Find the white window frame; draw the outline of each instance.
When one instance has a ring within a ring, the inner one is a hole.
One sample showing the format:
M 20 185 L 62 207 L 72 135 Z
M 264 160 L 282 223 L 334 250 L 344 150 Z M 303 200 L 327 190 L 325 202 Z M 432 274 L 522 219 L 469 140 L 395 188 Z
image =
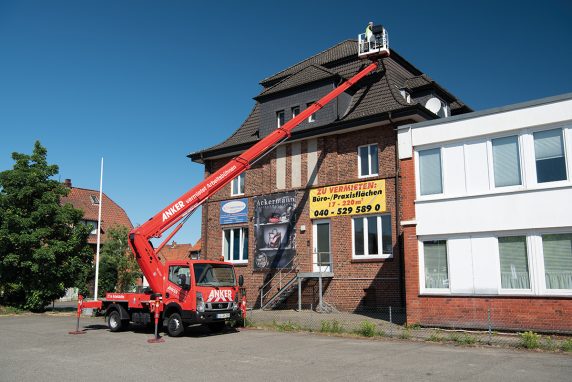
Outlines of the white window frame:
M 360 179 L 365 178 L 369 178 L 379 176 L 379 148 L 376 142 L 372 144 L 362 145 L 357 147 L 358 167 L 358 176 Z M 367 146 L 368 150 L 368 168 L 369 174 L 361 174 L 361 160 L 360 149 Z M 370 147 L 375 146 L 377 149 L 377 155 L 376 162 L 377 160 L 378 173 L 371 173 L 372 169 L 372 157 Z
M 246 252 L 247 258 L 244 260 L 244 243 L 245 235 L 247 238 L 248 232 L 248 227 L 230 227 L 222 230 L 222 237 L 221 254 L 225 261 L 230 262 L 236 264 L 247 264 L 248 262 L 248 248 L 246 248 L 247 254 Z M 233 254 L 234 247 L 233 243 L 234 239 L 234 234 L 237 229 L 239 230 L 239 252 L 239 260 L 234 260 L 234 252 Z M 230 231 L 229 250 L 228 257 L 225 253 L 225 247 L 224 243 L 226 234 L 225 236 L 226 231 Z
M 276 127 L 278 128 L 284 125 L 285 121 L 285 110 L 280 110 L 276 112 Z M 282 118 L 282 122 L 281 120 Z
M 517 132 L 512 134 L 506 134 L 495 136 L 488 138 L 486 143 L 487 147 L 487 152 L 490 190 L 492 191 L 507 192 L 521 190 L 526 188 L 525 159 L 526 154 L 523 146 L 525 145 L 522 133 Z M 495 181 L 493 148 L 492 141 L 498 139 L 506 138 L 515 136 L 517 137 L 520 176 L 521 184 L 517 185 L 503 186 L 497 187 Z
M 535 185 L 538 188 L 546 188 L 559 187 L 557 186 L 568 184 L 572 181 L 570 163 L 570 152 L 571 150 L 568 136 L 570 129 L 570 125 L 566 124 L 557 124 L 538 129 L 538 128 L 528 130 L 521 133 L 529 135 L 529 143 L 530 147 L 529 151 L 531 156 L 530 159 L 531 164 L 530 168 L 531 172 L 531 183 Z M 538 183 L 538 176 L 536 162 L 536 154 L 534 138 L 534 133 L 548 131 L 551 130 L 561 130 L 563 144 L 564 164 L 565 162 L 566 179 L 562 180 Z
M 439 145 L 437 146 L 430 146 L 417 148 L 414 153 L 415 157 L 415 168 L 416 190 L 416 194 L 418 199 L 423 200 L 440 199 L 447 195 L 446 184 L 446 173 L 445 168 L 446 162 L 444 156 L 444 146 Z M 420 159 L 419 152 L 424 151 L 431 150 L 434 149 L 439 149 L 440 153 L 441 179 L 441 193 L 430 194 L 424 195 L 421 194 L 421 188 Z M 465 179 L 465 188 L 467 183 Z M 466 155 L 465 160 L 466 162 Z
M 316 113 L 314 113 L 309 116 L 307 121 L 310 123 L 314 123 L 316 120 Z M 308 108 L 314 104 L 316 102 L 310 102 L 306 104 L 306 108 Z
M 296 116 L 300 114 L 301 108 L 300 110 L 300 106 L 295 106 L 291 107 L 291 115 L 292 119 L 296 117 Z M 295 113 L 295 111 L 296 110 L 299 112 Z
M 382 216 L 388 216 L 391 222 L 391 214 L 379 214 L 375 215 L 354 215 L 351 220 L 352 224 L 351 238 L 352 242 L 352 260 L 379 259 L 387 259 L 393 257 L 393 231 L 392 234 L 391 242 L 392 248 L 392 253 L 383 253 L 383 241 L 382 220 Z M 374 217 L 377 217 L 376 223 L 378 238 L 377 237 L 378 248 L 381 253 L 374 255 L 369 255 L 368 240 L 367 240 L 369 225 L 364 223 L 363 235 L 364 249 L 364 255 L 356 255 L 355 250 L 355 219 L 363 219 L 365 223 L 366 219 Z
M 570 229 L 558 229 L 556 230 L 544 230 L 531 235 L 535 243 L 538 277 L 538 290 L 540 295 L 547 296 L 572 296 L 572 289 L 550 289 L 546 288 L 545 269 L 544 255 L 542 239 L 542 235 L 561 234 L 571 234 Z
M 427 238 L 418 240 L 418 248 L 419 278 L 419 282 L 420 294 L 427 295 L 433 294 L 442 295 L 451 295 L 451 279 L 450 260 L 449 255 L 450 257 L 449 239 L 440 237 L 436 237 L 434 238 Z M 447 274 L 449 282 L 449 288 L 426 288 L 425 281 L 425 267 L 424 244 L 427 241 L 446 241 L 447 261 Z
M 495 237 L 496 241 L 496 256 L 498 273 L 497 277 L 498 283 L 498 295 L 535 295 L 535 286 L 537 285 L 536 276 L 536 270 L 534 266 L 533 246 L 530 236 L 525 233 L 509 233 L 507 234 L 498 235 Z M 503 288 L 502 285 L 501 269 L 500 256 L 500 250 L 498 240 L 500 238 L 504 238 L 507 237 L 525 237 L 527 256 L 527 261 L 529 276 L 529 282 L 530 288 L 526 289 L 521 289 Z
M 231 182 L 231 196 L 239 196 L 244 195 L 245 179 L 245 174 L 243 171 L 243 173 L 234 178 Z M 238 192 L 234 194 L 234 187 L 236 182 L 238 182 L 237 187 Z

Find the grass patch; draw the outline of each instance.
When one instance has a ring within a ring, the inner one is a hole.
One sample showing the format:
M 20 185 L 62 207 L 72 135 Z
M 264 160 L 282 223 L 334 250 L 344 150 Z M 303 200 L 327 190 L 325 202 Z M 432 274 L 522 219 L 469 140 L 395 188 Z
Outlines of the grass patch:
M 366 337 L 372 337 L 376 335 L 376 324 L 370 321 L 362 321 L 359 328 L 355 331 L 356 333 L 357 334 Z
M 329 321 L 323 320 L 325 321 L 321 321 L 321 323 L 320 332 L 325 333 L 332 333 L 339 334 L 344 332 L 345 331 L 342 325 L 336 320 Z
M 541 346 L 542 346 L 543 349 L 551 351 L 555 351 L 558 350 L 558 344 L 553 338 L 549 336 L 550 337 L 545 337 L 545 339 Z
M 563 340 L 560 346 L 560 349 L 563 351 L 568 352 L 572 352 L 572 339 L 568 339 L 564 341 Z
M 478 339 L 474 336 L 467 334 L 451 333 L 449 336 L 449 340 L 456 343 L 456 344 L 463 345 L 472 345 L 476 343 Z
M 25 312 L 25 311 L 14 307 L 6 306 L 0 306 L 0 315 L 4 315 L 21 314 Z
M 406 328 L 410 330 L 417 330 L 421 328 L 421 325 L 417 323 L 413 323 L 415 324 L 406 324 L 405 327 Z
M 528 331 L 523 333 L 519 333 L 520 341 L 520 345 L 525 348 L 530 349 L 535 349 L 540 347 L 541 345 L 541 340 L 540 342 L 541 337 L 540 335 L 531 331 Z
M 302 328 L 299 324 L 289 321 L 282 323 L 278 323 L 274 322 L 274 325 L 277 330 L 281 332 L 287 332 L 298 331 L 302 330 Z
M 444 340 L 444 338 L 437 333 L 431 333 L 431 334 L 427 340 L 427 341 L 434 342 L 440 342 Z
M 400 335 L 399 336 L 400 339 L 410 339 L 411 337 L 411 329 L 407 327 L 405 327 L 402 331 Z

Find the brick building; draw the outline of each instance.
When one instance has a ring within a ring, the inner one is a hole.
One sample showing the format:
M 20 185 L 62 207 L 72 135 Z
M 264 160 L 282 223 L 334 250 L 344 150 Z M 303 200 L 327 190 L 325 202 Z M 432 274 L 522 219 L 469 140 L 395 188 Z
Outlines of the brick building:
M 319 281 L 321 276 L 324 301 L 340 309 L 350 310 L 363 307 L 400 306 L 404 305 L 402 257 L 400 245 L 399 166 L 396 149 L 396 130 L 400 125 L 439 118 L 471 111 L 467 106 L 393 50 L 377 71 L 369 75 L 294 129 L 291 139 L 279 146 L 203 204 L 202 215 L 203 257 L 213 259 L 222 255 L 237 266 L 238 272 L 244 276 L 250 305 L 264 305 L 270 302 L 280 288 L 282 295 L 272 304 L 315 306 L 319 300 Z M 205 165 L 206 177 L 224 164 L 363 68 L 368 63 L 358 59 L 356 41 L 347 40 L 261 81 L 262 89 L 250 114 L 242 125 L 222 143 L 189 155 L 192 160 Z M 301 302 L 296 292 L 299 284 Z
M 62 204 L 70 203 L 75 208 L 84 211 L 83 222 L 93 228 L 88 238 L 88 242 L 93 249 L 95 254 L 97 239 L 98 211 L 99 211 L 99 191 L 83 188 L 73 187 L 71 179 L 66 179 L 63 184 L 70 189 L 69 194 L 61 199 Z M 105 243 L 107 230 L 112 227 L 118 225 L 124 226 L 131 230 L 133 226 L 129 218 L 124 210 L 104 193 L 102 193 L 103 201 L 102 205 L 101 226 L 101 243 Z
M 83 211 L 83 223 L 91 227 L 91 231 L 88 239 L 88 243 L 94 254 L 94 262 L 97 246 L 97 232 L 99 208 L 99 191 L 83 188 L 73 187 L 71 179 L 65 179 L 64 185 L 70 189 L 67 196 L 61 198 L 60 203 L 63 204 L 69 203 L 75 208 Z M 101 194 L 103 198 L 102 203 L 101 226 L 100 239 L 103 244 L 107 238 L 107 233 L 111 227 L 118 226 L 124 226 L 131 230 L 133 226 L 129 218 L 124 210 L 104 193 Z M 66 291 L 66 295 L 62 300 L 77 299 L 78 288 L 71 288 Z
M 564 332 L 572 333 L 572 143 L 572 93 L 509 106 L 462 115 L 444 120 L 425 122 L 399 127 L 399 153 L 402 184 L 402 217 L 408 322 L 431 326 Z

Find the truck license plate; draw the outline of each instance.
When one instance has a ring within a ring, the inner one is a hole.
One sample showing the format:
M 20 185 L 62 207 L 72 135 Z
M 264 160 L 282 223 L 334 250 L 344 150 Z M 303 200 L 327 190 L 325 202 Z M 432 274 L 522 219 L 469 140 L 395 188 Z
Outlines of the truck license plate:
M 216 318 L 220 319 L 225 318 L 230 318 L 230 313 L 219 313 L 221 314 L 216 314 Z

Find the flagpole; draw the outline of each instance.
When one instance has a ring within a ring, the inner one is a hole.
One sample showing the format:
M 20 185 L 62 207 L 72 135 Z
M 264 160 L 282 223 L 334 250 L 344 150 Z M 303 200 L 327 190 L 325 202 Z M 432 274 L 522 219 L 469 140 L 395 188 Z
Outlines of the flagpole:
M 94 294 L 94 300 L 98 300 L 98 287 L 99 265 L 100 246 L 101 232 L 101 224 L 102 204 L 103 200 L 102 199 L 102 188 L 103 170 L 103 166 L 104 162 L 102 156 L 101 161 L 100 183 L 99 194 L 99 206 L 98 217 L 97 234 L 96 257 L 95 283 Z

